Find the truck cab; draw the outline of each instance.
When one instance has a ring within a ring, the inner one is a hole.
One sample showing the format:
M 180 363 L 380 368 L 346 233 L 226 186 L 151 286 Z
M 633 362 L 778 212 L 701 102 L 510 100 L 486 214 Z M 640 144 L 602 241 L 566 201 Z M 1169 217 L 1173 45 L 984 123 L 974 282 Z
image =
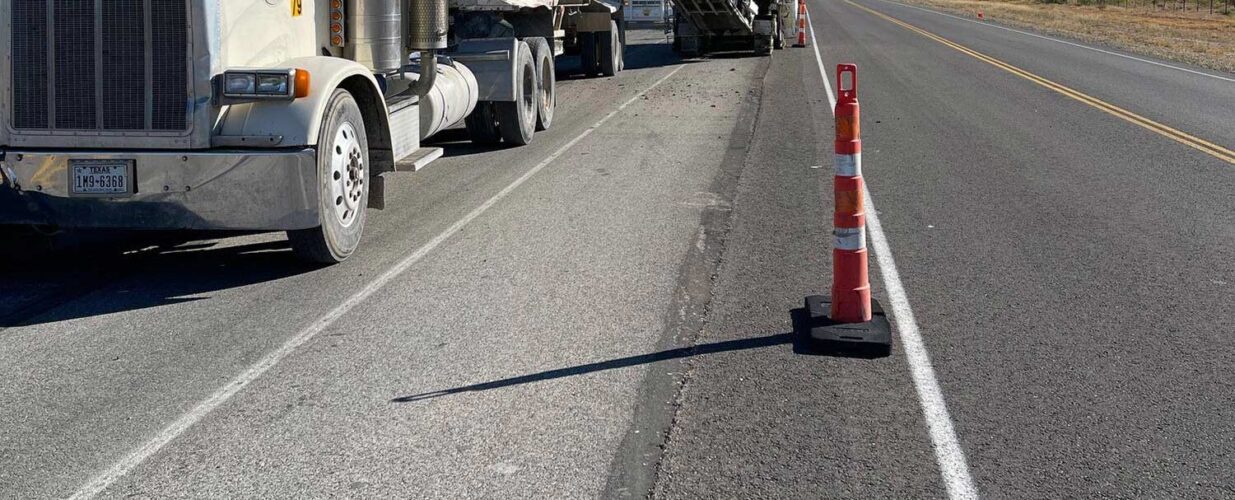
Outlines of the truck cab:
M 592 0 L 576 0 L 568 6 L 555 0 L 502 0 L 463 7 L 439 0 L 7 0 L 0 8 L 0 225 L 44 225 L 83 228 L 286 231 L 296 253 L 313 262 L 339 263 L 358 247 L 368 209 L 384 206 L 383 175 L 422 168 L 443 153 L 440 148 L 422 147 L 422 141 L 441 130 L 466 122 L 478 141 L 528 144 L 537 128 L 548 128 L 556 98 L 553 92 L 553 57 L 564 52 L 566 10 L 598 9 L 608 21 L 614 10 Z M 500 16 L 522 15 L 539 27 L 536 32 L 462 40 L 456 35 L 455 16 L 486 12 Z

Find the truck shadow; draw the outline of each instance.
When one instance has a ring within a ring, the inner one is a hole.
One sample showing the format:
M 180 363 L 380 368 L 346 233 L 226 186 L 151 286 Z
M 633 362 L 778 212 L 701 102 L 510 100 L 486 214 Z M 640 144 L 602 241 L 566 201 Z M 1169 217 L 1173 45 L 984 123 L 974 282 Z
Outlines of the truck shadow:
M 520 147 L 505 143 L 493 144 L 480 144 L 472 142 L 466 129 L 460 125 L 455 127 L 439 132 L 424 142 L 424 146 L 440 147 L 444 150 L 443 157 L 447 158 L 476 155 Z
M 638 70 L 677 65 L 704 62 L 704 59 L 684 59 L 673 51 L 671 42 L 663 39 L 654 39 L 650 40 L 630 40 L 624 55 L 624 70 Z M 604 77 L 593 77 L 583 74 L 580 57 L 574 56 L 566 56 L 559 59 L 555 68 L 559 81 L 585 80 L 592 78 L 606 78 Z
M 286 241 L 276 241 L 226 246 L 217 241 L 188 240 L 175 243 L 164 240 L 152 246 L 133 249 L 138 242 L 149 240 L 125 240 L 124 245 L 108 244 L 92 244 L 70 250 L 49 252 L 0 261 L 0 328 L 23 327 L 209 299 L 209 293 L 295 276 L 318 268 L 302 263 L 293 257 Z

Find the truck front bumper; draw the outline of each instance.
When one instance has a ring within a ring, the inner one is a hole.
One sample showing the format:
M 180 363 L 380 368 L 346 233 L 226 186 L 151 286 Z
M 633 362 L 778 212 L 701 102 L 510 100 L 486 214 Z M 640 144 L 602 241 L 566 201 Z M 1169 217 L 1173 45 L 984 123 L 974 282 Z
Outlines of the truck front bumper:
M 258 230 L 291 230 L 319 226 L 316 158 L 314 149 L 263 151 L 230 150 L 133 152 L 109 151 L 29 151 L 0 149 L 0 224 L 46 224 L 69 228 Z M 131 182 L 135 189 L 133 194 L 120 197 L 77 197 L 70 193 L 70 159 L 122 159 L 135 161 Z

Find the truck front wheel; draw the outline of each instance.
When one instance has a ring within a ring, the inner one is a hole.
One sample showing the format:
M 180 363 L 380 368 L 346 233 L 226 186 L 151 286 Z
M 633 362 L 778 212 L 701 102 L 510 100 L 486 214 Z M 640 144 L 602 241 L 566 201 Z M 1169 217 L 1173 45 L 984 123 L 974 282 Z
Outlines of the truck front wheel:
M 320 227 L 287 232 L 293 250 L 301 258 L 314 263 L 333 264 L 341 262 L 351 255 L 359 245 L 365 222 L 369 190 L 368 174 L 369 151 L 363 117 L 353 96 L 345 89 L 336 89 L 328 102 L 319 136 L 317 166 Z

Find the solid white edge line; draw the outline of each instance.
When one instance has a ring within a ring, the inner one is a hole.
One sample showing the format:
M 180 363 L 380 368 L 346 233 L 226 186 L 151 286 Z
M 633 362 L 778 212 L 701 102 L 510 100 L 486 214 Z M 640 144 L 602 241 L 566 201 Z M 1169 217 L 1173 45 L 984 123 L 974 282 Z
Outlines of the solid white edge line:
M 485 212 L 621 111 L 677 73 L 683 66 L 678 66 L 650 86 L 609 113 L 496 194 L 333 309 L 312 323 L 277 349 L 269 353 L 166 427 L 154 437 L 84 485 L 70 499 L 81 500 L 93 498 L 156 453 L 295 351 L 411 267 L 433 250 Z
M 1065 40 L 990 23 L 978 21 L 943 12 L 890 0 L 880 0 L 887 3 L 914 9 L 929 13 L 943 16 L 991 28 L 999 29 L 1037 38 L 1124 58 L 1148 64 L 1231 82 L 1235 82 L 1235 78 L 1228 77 L 1182 67 L 1133 56 Z
M 943 480 L 950 498 L 956 500 L 978 499 L 978 493 L 968 467 L 966 458 L 957 438 L 945 400 L 913 313 L 869 190 L 864 184 L 866 221 L 870 240 L 888 296 L 890 309 L 920 402 Z M 836 101 L 820 53 L 808 10 L 807 17 L 815 56 L 830 104 L 829 110 L 834 113 Z
M 958 441 L 942 390 L 938 381 L 901 280 L 886 237 L 884 233 L 868 188 L 864 185 L 864 194 L 866 198 L 866 219 L 871 245 L 878 263 L 888 296 L 890 309 L 898 331 L 902 349 L 905 353 L 929 429 L 937 461 L 950 497 L 954 499 L 978 499 L 977 490 L 969 470 L 966 457 Z
M 829 102 L 829 111 L 834 113 L 837 100 L 830 85 L 828 76 L 824 66 L 818 46 L 818 40 L 815 34 L 809 11 L 807 8 L 806 15 L 807 24 L 811 35 L 811 43 L 814 53 L 825 87 L 826 94 Z

